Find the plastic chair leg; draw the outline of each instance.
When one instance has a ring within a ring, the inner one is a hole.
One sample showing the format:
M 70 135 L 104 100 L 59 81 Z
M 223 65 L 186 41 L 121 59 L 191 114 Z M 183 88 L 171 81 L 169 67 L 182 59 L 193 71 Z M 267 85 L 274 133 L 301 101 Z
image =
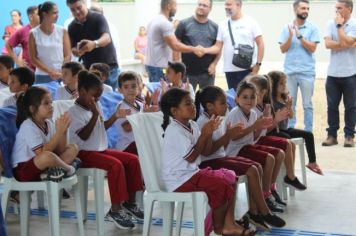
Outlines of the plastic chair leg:
M 42 191 L 37 191 L 37 197 L 38 209 L 42 209 L 41 210 L 45 209 L 44 200 L 44 192 Z
M 153 209 L 154 201 L 151 197 L 147 196 L 146 196 L 144 204 L 144 217 L 143 234 L 141 235 L 146 236 L 148 236 L 150 231 L 151 221 L 152 217 L 152 213 Z
M 176 234 L 174 235 L 179 236 L 180 236 L 181 232 L 182 220 L 183 216 L 184 208 L 185 203 L 183 202 L 178 202 L 177 206 L 176 219 Z
M 54 183 L 48 180 L 47 185 L 47 194 L 49 213 L 49 218 L 50 222 L 51 234 L 53 236 L 60 236 L 59 227 L 59 219 L 60 221 L 59 214 L 59 187 L 57 183 Z
M 76 209 L 76 213 L 78 224 L 79 234 L 80 236 L 84 236 L 83 218 L 81 206 L 81 196 L 78 184 L 75 184 L 77 185 L 73 186 L 74 194 Z
M 302 180 L 304 185 L 307 186 L 306 168 L 305 165 L 305 156 L 304 145 L 304 141 L 302 145 L 299 145 L 299 150 L 301 166 L 302 176 Z
M 20 191 L 20 222 L 21 232 L 21 236 L 28 236 L 29 234 L 29 224 L 30 206 L 30 193 L 27 191 Z
M 205 209 L 205 205 L 204 196 L 200 193 L 194 193 L 193 196 L 193 200 L 192 205 L 193 203 L 194 221 L 194 228 L 195 236 L 204 236 L 204 229 Z
M 3 191 L 1 201 L 2 211 L 4 212 L 2 212 L 4 220 L 5 222 L 6 220 L 8 210 L 9 200 L 10 190 L 11 186 L 5 182 Z
M 104 235 L 104 184 L 104 180 L 105 172 L 101 170 L 97 169 L 98 170 L 94 170 L 94 179 L 93 177 L 94 183 L 95 201 L 96 213 L 97 233 L 97 235 L 102 236 Z M 88 191 L 84 192 L 87 193 L 87 192 Z
M 163 235 L 172 235 L 173 225 L 173 220 L 174 206 L 174 202 L 162 202 L 163 212 Z
M 88 189 L 88 178 L 87 176 L 83 176 L 79 175 L 78 178 L 78 185 L 79 189 L 82 194 L 81 195 L 81 206 L 83 218 L 84 221 L 86 221 L 87 217 L 87 207 Z

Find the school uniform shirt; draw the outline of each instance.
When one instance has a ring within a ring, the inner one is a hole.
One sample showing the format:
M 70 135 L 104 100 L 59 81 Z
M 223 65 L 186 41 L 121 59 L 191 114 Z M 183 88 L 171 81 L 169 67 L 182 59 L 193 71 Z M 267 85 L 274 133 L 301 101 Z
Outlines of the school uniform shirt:
M 51 120 L 47 119 L 45 122 L 45 126 L 43 127 L 38 126 L 32 119 L 28 118 L 22 123 L 18 132 L 16 135 L 16 138 L 12 154 L 12 165 L 14 169 L 19 163 L 26 162 L 30 160 L 36 156 L 34 151 L 42 147 L 49 142 L 51 138 L 55 133 L 55 125 Z
M 135 141 L 133 132 L 127 132 L 123 129 L 122 125 L 124 122 L 128 122 L 126 118 L 121 118 L 116 120 L 115 122 L 115 126 L 118 131 L 118 140 L 116 145 L 116 149 L 120 150 L 124 150 L 126 149 L 128 145 Z M 120 107 L 120 109 L 130 109 L 131 113 L 129 114 L 135 114 L 141 112 L 143 112 L 143 104 L 137 100 L 136 100 L 134 105 L 130 104 L 124 100 L 123 100 L 118 103 L 117 107 L 121 106 Z
M 224 158 L 226 155 L 223 145 L 217 151 L 212 154 L 208 156 L 205 156 L 201 155 L 201 161 L 203 162 L 209 160 L 220 158 Z M 224 135 L 225 131 L 225 127 L 224 122 L 221 122 L 220 126 L 214 131 L 212 136 L 212 140 L 215 141 L 222 137 Z M 208 113 L 205 112 L 200 115 L 197 121 L 197 123 L 200 129 L 201 130 L 205 123 L 206 123 L 209 121 L 210 117 Z
M 161 173 L 161 178 L 166 187 L 167 191 L 172 192 L 191 178 L 195 174 L 199 171 L 198 167 L 201 161 L 199 156 L 194 162 L 190 163 L 185 159 L 192 153 L 200 135 L 199 126 L 193 121 L 189 121 L 189 126 L 187 126 L 174 119 L 172 119 L 165 132 L 163 142 L 162 148 Z
M 16 106 L 17 99 L 16 95 L 11 95 L 11 96 L 4 100 L 3 105 L 3 107 L 10 106 Z
M 240 108 L 239 106 L 234 107 L 227 116 L 225 122 L 225 131 L 226 129 L 226 124 L 229 124 L 234 125 L 238 123 L 243 123 L 243 124 L 245 128 L 249 127 L 254 124 L 257 119 L 257 115 L 255 111 L 251 108 L 250 114 L 246 115 Z M 227 156 L 237 156 L 239 152 L 245 145 L 254 144 L 254 136 L 253 132 L 250 132 L 250 133 L 243 137 L 239 139 L 235 140 L 231 140 L 225 150 Z
M 9 88 L 8 84 L 5 82 L 1 80 L 0 81 L 0 89 L 2 89 Z
M 77 93 L 77 90 L 71 90 L 68 86 L 65 86 L 57 88 L 56 93 L 56 99 L 54 100 L 71 100 L 76 98 L 74 97 Z
M 103 113 L 99 103 L 98 102 L 99 115 L 96 122 L 94 127 L 88 139 L 87 140 L 83 140 L 79 137 L 78 133 L 88 124 L 92 116 L 91 110 L 81 105 L 76 101 L 74 105 L 68 111 L 71 118 L 71 123 L 69 129 L 69 137 L 70 143 L 74 143 L 78 146 L 79 150 L 90 151 L 105 151 L 108 147 L 108 143 L 106 131 L 104 124 Z
M 103 84 L 103 93 L 113 92 L 113 91 L 112 87 L 106 84 Z
M 259 118 L 263 116 L 264 114 L 264 108 L 265 108 L 264 106 L 256 105 L 253 109 L 256 113 L 257 114 L 257 118 Z M 257 142 L 260 137 L 265 136 L 266 136 L 267 130 L 268 129 L 263 129 L 260 134 L 258 138 L 255 140 L 255 144 Z

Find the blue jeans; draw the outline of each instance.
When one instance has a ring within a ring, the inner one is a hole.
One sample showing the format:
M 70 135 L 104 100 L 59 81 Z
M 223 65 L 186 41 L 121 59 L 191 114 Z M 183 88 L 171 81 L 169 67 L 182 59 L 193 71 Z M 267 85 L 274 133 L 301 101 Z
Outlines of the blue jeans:
M 149 82 L 160 82 L 160 79 L 164 79 L 163 68 L 159 67 L 149 66 L 150 65 L 145 65 L 145 68 L 149 77 Z
M 117 66 L 113 66 L 115 67 L 111 67 L 109 76 L 108 78 L 104 83 L 112 87 L 113 91 L 116 91 L 116 89 L 118 86 L 118 77 L 120 73 L 120 68 Z
M 53 81 L 49 75 L 40 75 L 36 74 L 35 77 L 35 84 L 39 84 L 51 82 Z
M 242 70 L 244 71 L 229 72 L 225 72 L 227 82 L 228 86 L 228 90 L 229 89 L 233 88 L 236 92 L 237 86 L 247 75 L 251 73 L 251 70 Z
M 326 84 L 327 106 L 328 106 L 327 113 L 328 128 L 326 129 L 329 136 L 337 137 L 337 131 L 339 128 L 339 106 L 342 96 L 345 109 L 344 119 L 345 123 L 344 132 L 345 137 L 354 137 L 355 132 L 356 114 L 356 75 L 348 77 L 341 77 L 343 78 L 327 76 Z
M 292 106 L 294 115 L 292 119 L 289 120 L 289 128 L 294 128 L 296 121 L 296 107 L 297 101 L 298 87 L 300 88 L 304 113 L 304 130 L 307 131 L 312 132 L 313 128 L 313 109 L 312 98 L 314 90 L 314 85 L 315 75 L 308 75 L 297 73 L 295 74 L 288 74 L 287 86 L 290 94 L 293 100 Z

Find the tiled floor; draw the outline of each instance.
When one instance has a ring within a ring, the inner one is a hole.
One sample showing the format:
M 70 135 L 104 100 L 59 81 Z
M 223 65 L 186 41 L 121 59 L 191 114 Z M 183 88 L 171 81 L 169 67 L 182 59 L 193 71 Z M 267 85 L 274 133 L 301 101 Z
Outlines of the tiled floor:
M 285 213 L 280 215 L 287 221 L 287 225 L 283 230 L 268 234 L 259 234 L 262 235 L 332 235 L 337 234 L 356 235 L 356 218 L 355 214 L 356 206 L 356 190 L 355 186 L 356 180 L 356 174 L 337 172 L 328 172 L 322 177 L 308 172 L 308 190 L 304 192 L 297 192 L 295 197 L 289 199 L 287 208 Z M 49 235 L 48 217 L 42 216 L 43 212 L 34 211 L 30 219 L 30 235 Z M 141 235 L 142 231 L 142 225 L 138 224 L 136 229 L 131 231 L 118 230 L 111 222 L 106 222 L 106 235 L 110 236 L 119 235 Z M 72 214 L 67 212 L 62 219 L 61 224 L 62 235 L 76 235 L 77 231 L 75 220 L 69 218 Z M 9 235 L 13 236 L 20 235 L 19 224 L 19 219 L 17 215 L 9 214 L 7 225 Z M 246 210 L 246 200 L 243 185 L 239 190 L 239 197 L 236 215 L 241 216 Z M 193 235 L 193 231 L 191 227 L 192 214 L 189 205 L 183 219 L 187 221 L 182 231 L 182 235 Z M 86 235 L 95 235 L 95 222 L 92 214 L 85 225 Z M 63 200 L 61 208 L 71 212 L 74 209 L 72 200 Z M 162 235 L 162 226 L 152 226 L 151 235 Z M 156 219 L 155 224 L 162 224 L 157 218 L 161 218 L 160 211 L 160 207 L 156 206 L 153 214 Z M 31 208 L 36 208 L 35 200 Z M 317 232 L 315 233 L 309 233 L 304 231 Z M 94 212 L 91 207 L 89 212 Z M 92 201 L 89 206 L 92 207 Z

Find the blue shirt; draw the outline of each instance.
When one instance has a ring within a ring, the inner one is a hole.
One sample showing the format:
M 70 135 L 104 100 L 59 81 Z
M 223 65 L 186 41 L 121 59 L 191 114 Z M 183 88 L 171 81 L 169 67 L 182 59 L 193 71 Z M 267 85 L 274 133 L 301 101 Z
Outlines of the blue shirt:
M 328 76 L 337 77 L 347 77 L 352 76 L 356 74 L 356 48 L 354 47 L 341 50 L 331 50 L 330 57 L 330 61 L 327 74 Z M 325 36 L 330 38 L 335 41 L 339 41 L 336 25 L 334 19 L 327 24 Z M 349 19 L 343 27 L 345 32 L 347 36 L 350 36 L 356 38 L 356 19 Z
M 306 48 L 304 48 L 299 39 L 298 40 L 294 32 L 291 44 L 285 56 L 284 67 L 284 72 L 287 74 L 300 73 L 313 76 L 315 75 L 315 60 L 314 53 L 310 53 Z M 305 24 L 299 27 L 299 31 L 301 36 L 306 40 L 311 42 L 320 43 L 320 36 L 318 28 L 309 22 L 305 22 Z M 283 29 L 279 38 L 280 45 L 288 40 L 289 36 L 288 24 Z

